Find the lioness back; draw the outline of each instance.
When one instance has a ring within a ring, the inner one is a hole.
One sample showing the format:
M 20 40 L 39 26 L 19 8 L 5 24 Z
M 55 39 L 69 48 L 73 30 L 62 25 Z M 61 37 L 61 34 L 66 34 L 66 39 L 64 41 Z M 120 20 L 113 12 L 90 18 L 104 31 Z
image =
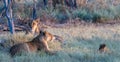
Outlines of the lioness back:
M 26 53 L 31 52 L 37 52 L 38 50 L 42 50 L 42 49 L 47 53 L 52 53 L 49 48 L 47 42 L 48 41 L 52 41 L 54 36 L 48 32 L 46 31 L 40 31 L 38 36 L 37 36 L 32 40 L 28 42 L 17 44 L 11 47 L 10 50 L 10 54 L 13 56 L 19 53 L 21 54 L 23 52 L 28 52 Z
M 17 44 L 12 47 L 11 46 L 10 53 L 12 56 L 13 56 L 20 53 L 24 52 L 24 51 L 28 52 L 29 51 L 27 47 L 25 46 L 28 44 L 22 43 L 21 44 Z

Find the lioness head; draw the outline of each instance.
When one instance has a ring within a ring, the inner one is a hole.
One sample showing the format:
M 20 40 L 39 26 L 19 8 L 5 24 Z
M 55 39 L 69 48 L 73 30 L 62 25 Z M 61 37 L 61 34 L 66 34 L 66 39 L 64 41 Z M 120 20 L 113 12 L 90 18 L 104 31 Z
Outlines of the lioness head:
M 35 41 L 37 40 L 34 41 L 40 44 L 38 45 L 40 46 L 39 49 L 41 49 L 41 46 L 44 51 L 45 49 L 45 52 L 50 54 L 54 54 L 54 52 L 51 52 L 48 45 L 48 41 L 50 41 L 54 40 L 54 36 L 50 33 L 49 32 L 40 30 L 40 32 L 38 36 L 35 38 L 39 40 Z M 41 43 L 39 43 L 39 42 L 40 42 Z
M 55 39 L 54 35 L 53 35 L 50 33 L 49 32 L 40 30 L 39 35 L 39 36 L 43 36 L 44 38 L 44 40 L 49 41 L 53 41 Z

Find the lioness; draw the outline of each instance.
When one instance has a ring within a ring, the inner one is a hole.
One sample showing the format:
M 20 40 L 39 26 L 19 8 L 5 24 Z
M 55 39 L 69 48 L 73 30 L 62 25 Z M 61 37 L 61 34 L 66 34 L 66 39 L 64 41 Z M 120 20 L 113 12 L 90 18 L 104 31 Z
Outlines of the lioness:
M 40 30 L 40 32 L 38 36 L 37 36 L 31 41 L 23 43 L 17 44 L 11 47 L 9 53 L 10 51 L 11 56 L 13 56 L 17 54 L 21 54 L 23 52 L 37 52 L 38 50 L 42 50 L 46 52 L 46 53 L 53 54 L 52 50 L 51 52 L 48 46 L 47 41 L 51 41 L 55 38 L 53 36 L 51 39 L 51 34 L 46 31 L 44 31 Z

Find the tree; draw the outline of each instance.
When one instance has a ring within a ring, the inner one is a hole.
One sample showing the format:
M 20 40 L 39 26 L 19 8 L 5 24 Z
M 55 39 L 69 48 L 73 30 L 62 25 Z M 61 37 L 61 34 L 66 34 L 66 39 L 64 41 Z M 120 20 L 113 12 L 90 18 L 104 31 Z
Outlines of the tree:
M 37 18 L 36 9 L 36 2 L 37 1 L 33 0 L 34 1 L 33 8 L 32 18 L 35 19 Z
M 77 5 L 76 0 L 65 0 L 65 4 L 70 7 L 73 8 L 77 8 Z
M 4 1 L 4 5 L 5 15 L 8 21 L 8 25 L 9 27 L 10 33 L 14 34 L 15 30 L 14 29 L 14 24 L 12 16 L 12 0 L 2 0 Z
M 47 6 L 48 0 L 43 0 L 45 8 Z

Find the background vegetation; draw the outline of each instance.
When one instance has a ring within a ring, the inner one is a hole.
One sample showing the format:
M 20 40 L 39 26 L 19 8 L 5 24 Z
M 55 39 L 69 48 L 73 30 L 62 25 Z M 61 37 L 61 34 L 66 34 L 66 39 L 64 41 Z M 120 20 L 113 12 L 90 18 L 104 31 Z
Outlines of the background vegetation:
M 81 5 L 76 8 L 70 8 L 63 5 L 58 5 L 57 8 L 53 8 L 51 2 L 50 4 L 49 2 L 47 7 L 44 7 L 43 2 L 42 0 L 39 1 L 39 0 L 37 2 L 37 17 L 40 17 L 42 21 L 47 21 L 49 20 L 50 22 L 54 20 L 54 22 L 57 22 L 64 23 L 68 21 L 70 21 L 70 19 L 74 19 L 79 18 L 80 20 L 81 22 L 81 20 L 89 22 L 103 22 L 116 20 L 118 21 L 120 17 L 120 1 L 118 0 L 87 0 L 89 1 L 85 0 L 86 2 L 81 3 L 77 3 Z M 15 2 L 13 9 L 14 20 L 18 19 L 19 18 L 23 18 L 21 19 L 27 18 L 31 18 L 32 16 L 33 1 L 31 1 L 33 0 L 29 1 L 25 0 L 27 1 L 22 0 L 18 1 L 16 0 L 16 4 Z M 1 0 L 0 4 L 1 2 L 0 6 L 0 10 L 3 6 L 3 4 Z M 0 12 L 1 14 L 1 10 Z
M 52 20 L 56 20 L 54 21 L 64 23 L 66 22 L 71 20 L 69 19 L 74 19 L 79 18 L 81 20 L 89 22 L 102 22 L 114 20 L 119 20 L 120 12 L 119 10 L 120 8 L 119 4 L 115 6 L 111 4 L 107 4 L 107 2 L 103 4 L 100 4 L 97 0 L 95 3 L 95 0 L 93 4 L 93 2 L 87 2 L 90 3 L 85 5 L 87 6 L 81 6 L 76 9 L 72 9 L 71 7 L 71 9 L 64 6 L 57 6 L 59 7 L 55 9 L 51 7 L 48 7 L 43 9 L 39 9 L 37 12 L 38 17 L 40 17 L 42 19 L 52 18 Z M 24 9 L 29 11 L 25 12 L 24 10 L 21 14 L 21 17 L 25 18 L 26 17 L 31 17 L 31 14 L 30 14 L 32 11 L 31 12 L 29 8 Z M 101 6 L 102 5 L 104 6 Z

